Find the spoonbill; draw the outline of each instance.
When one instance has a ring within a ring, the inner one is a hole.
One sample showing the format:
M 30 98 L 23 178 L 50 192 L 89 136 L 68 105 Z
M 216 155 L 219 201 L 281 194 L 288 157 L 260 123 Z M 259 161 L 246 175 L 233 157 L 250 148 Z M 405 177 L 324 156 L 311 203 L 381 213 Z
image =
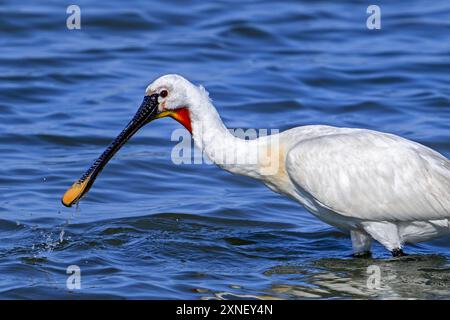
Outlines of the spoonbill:
M 191 134 L 196 145 L 207 154 L 210 159 L 220 167 L 232 173 L 260 180 L 272 190 L 288 197 L 303 205 L 309 212 L 324 222 L 350 233 L 354 257 L 370 256 L 372 240 L 376 240 L 396 257 L 404 255 L 403 244 L 424 241 L 450 233 L 450 161 L 439 153 L 423 145 L 392 134 L 364 129 L 344 128 L 321 125 L 310 125 L 293 128 L 274 135 L 269 135 L 252 140 L 240 139 L 227 130 L 204 88 L 193 84 L 180 75 L 166 75 L 157 79 L 146 88 L 144 99 L 136 114 L 123 130 L 79 180 L 68 189 L 61 200 L 68 207 L 79 201 L 88 191 L 103 168 L 124 143 L 143 126 L 158 118 L 172 117 L 184 126 Z M 267 170 L 267 165 L 255 153 L 275 155 L 276 170 Z M 235 154 L 237 161 L 219 161 L 218 155 L 225 153 Z M 250 158 L 254 161 L 239 161 Z

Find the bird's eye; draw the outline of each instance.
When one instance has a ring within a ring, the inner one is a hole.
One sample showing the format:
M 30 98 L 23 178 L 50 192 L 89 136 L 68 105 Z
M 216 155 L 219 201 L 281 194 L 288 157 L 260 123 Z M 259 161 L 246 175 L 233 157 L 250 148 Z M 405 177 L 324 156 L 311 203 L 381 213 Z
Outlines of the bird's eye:
M 167 90 L 163 90 L 160 92 L 160 96 L 163 98 L 167 97 L 168 95 L 168 91 Z

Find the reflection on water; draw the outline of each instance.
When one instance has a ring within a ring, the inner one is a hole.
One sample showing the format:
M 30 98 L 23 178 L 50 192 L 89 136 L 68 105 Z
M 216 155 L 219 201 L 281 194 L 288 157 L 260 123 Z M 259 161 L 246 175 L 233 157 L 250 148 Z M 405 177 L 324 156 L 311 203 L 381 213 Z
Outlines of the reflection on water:
M 450 157 L 450 45 L 448 41 L 450 14 L 449 1 L 378 1 L 382 11 L 382 30 L 369 32 L 366 27 L 366 6 L 359 1 L 241 1 L 237 2 L 171 1 L 95 2 L 80 0 L 82 30 L 66 30 L 66 7 L 55 1 L 8 1 L 1 2 L 0 38 L 0 298 L 159 298 L 226 299 L 449 298 L 450 236 L 406 248 L 411 257 L 394 261 L 380 245 L 374 245 L 374 259 L 362 260 L 350 258 L 351 246 L 349 236 L 318 221 L 297 204 L 274 193 L 255 181 L 231 175 L 210 165 L 175 165 L 169 160 L 174 142 L 170 140 L 172 131 L 181 127 L 170 119 L 156 121 L 137 134 L 108 165 L 78 209 L 61 206 L 61 194 L 79 177 L 134 114 L 150 81 L 165 73 L 178 73 L 206 87 L 229 128 L 281 129 L 309 124 L 361 127 L 394 133 L 418 141 Z M 66 270 L 71 264 L 81 267 L 81 290 L 68 290 Z M 367 288 L 369 266 L 379 266 L 381 289 Z
M 277 266 L 265 272 L 272 276 L 281 275 L 289 277 L 290 282 L 298 282 L 297 285 L 281 283 L 272 286 L 269 290 L 289 298 L 356 298 L 397 299 L 401 298 L 416 299 L 435 299 L 441 297 L 448 297 L 450 293 L 450 266 L 445 256 L 437 255 L 412 255 L 399 259 L 320 259 L 314 262 L 312 266 L 307 267 L 295 266 Z M 380 274 L 380 284 L 375 287 L 371 284 L 370 276 L 374 274 L 372 268 L 379 268 Z

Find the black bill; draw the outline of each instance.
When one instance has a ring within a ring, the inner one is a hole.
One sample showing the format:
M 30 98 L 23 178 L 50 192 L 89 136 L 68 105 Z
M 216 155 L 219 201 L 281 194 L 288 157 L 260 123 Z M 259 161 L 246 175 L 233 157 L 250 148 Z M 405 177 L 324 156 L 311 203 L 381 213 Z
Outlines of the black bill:
M 78 202 L 89 190 L 98 175 L 113 156 L 137 131 L 156 117 L 158 113 L 158 94 L 154 94 L 149 96 L 145 96 L 141 105 L 133 118 L 122 131 L 106 149 L 101 155 L 83 175 L 80 179 L 75 182 L 66 192 L 62 198 L 63 205 L 69 207 Z

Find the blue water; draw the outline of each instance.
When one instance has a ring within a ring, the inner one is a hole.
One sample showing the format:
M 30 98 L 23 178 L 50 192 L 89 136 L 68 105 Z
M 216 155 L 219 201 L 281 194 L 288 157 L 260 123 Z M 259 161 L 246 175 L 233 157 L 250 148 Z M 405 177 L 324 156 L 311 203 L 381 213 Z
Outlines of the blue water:
M 366 29 L 368 1 L 217 1 L 128 1 L 106 2 L 76 1 L 81 9 L 81 30 L 66 29 L 66 4 L 59 1 L 8 1 L 0 3 L 0 298 L 177 298 L 203 299 L 262 298 L 450 298 L 450 236 L 405 248 L 412 256 L 395 261 L 376 243 L 373 259 L 353 259 L 348 235 L 315 219 L 299 205 L 276 194 L 255 181 L 224 172 L 212 165 L 176 165 L 171 162 L 172 132 L 181 127 L 171 119 L 158 120 L 142 130 L 110 162 L 78 208 L 64 208 L 59 201 L 63 193 L 81 175 L 134 114 L 150 81 L 165 73 L 178 73 L 207 88 L 226 125 L 232 128 L 271 128 L 283 130 L 298 125 L 317 124 L 368 128 L 397 134 L 430 146 L 450 158 L 450 3 L 446 1 L 378 1 L 382 12 L 382 30 Z M 66 288 L 68 265 L 81 267 L 81 289 Z M 382 289 L 367 289 L 367 266 L 380 267 Z

